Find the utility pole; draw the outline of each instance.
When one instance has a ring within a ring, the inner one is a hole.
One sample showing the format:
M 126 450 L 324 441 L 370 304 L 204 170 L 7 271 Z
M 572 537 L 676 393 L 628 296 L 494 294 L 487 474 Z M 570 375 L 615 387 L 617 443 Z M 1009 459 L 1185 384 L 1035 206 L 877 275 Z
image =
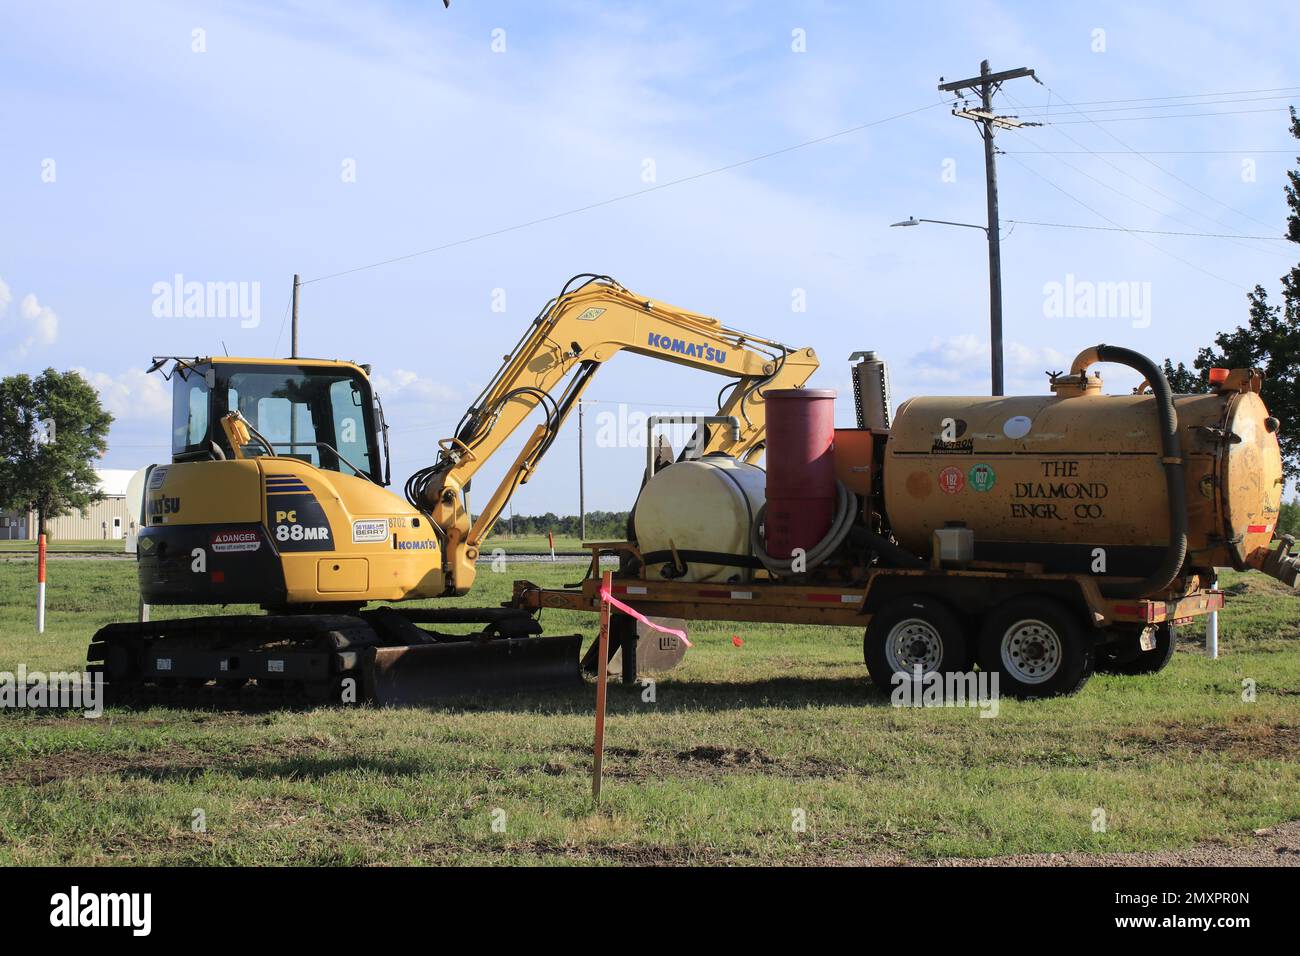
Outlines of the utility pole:
M 997 116 L 993 113 L 992 98 L 1004 81 L 1024 77 L 1036 78 L 1032 69 L 1021 68 L 995 73 L 990 72 L 988 60 L 981 61 L 980 76 L 952 82 L 940 82 L 938 90 L 959 94 L 965 90 L 978 90 L 981 104 L 979 109 L 953 109 L 953 115 L 972 120 L 980 126 L 984 145 L 988 225 L 990 301 L 991 363 L 992 393 L 995 397 L 1004 395 L 1003 328 L 999 221 L 994 136 L 995 128 L 1015 128 L 1037 124 L 1025 123 L 1013 117 Z
M 299 274 L 294 274 L 293 280 L 292 299 L 291 351 L 291 358 L 299 358 L 299 340 L 298 336 L 299 322 L 299 292 L 301 283 Z
M 294 274 L 292 294 L 291 347 L 291 358 L 295 359 L 299 358 L 299 342 L 298 338 L 299 318 L 299 292 L 301 283 L 299 274 Z M 297 455 L 297 409 L 291 401 L 289 410 L 290 422 L 290 440 L 289 453 L 292 457 Z
M 579 488 L 580 532 L 581 541 L 586 541 L 585 508 L 584 459 L 583 422 L 583 401 L 579 397 L 578 402 L 578 454 Z

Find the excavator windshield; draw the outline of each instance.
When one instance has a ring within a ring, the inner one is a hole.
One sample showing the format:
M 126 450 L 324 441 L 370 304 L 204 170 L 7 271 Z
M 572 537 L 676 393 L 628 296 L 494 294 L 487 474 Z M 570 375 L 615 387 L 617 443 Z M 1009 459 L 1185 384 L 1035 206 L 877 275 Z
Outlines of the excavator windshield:
M 216 360 L 206 367 L 194 366 L 174 376 L 173 415 L 173 461 L 235 456 L 219 420 L 230 412 L 238 412 L 258 437 L 240 450 L 243 456 L 267 455 L 267 444 L 275 455 L 300 459 L 322 469 L 357 475 L 381 483 L 375 404 L 368 380 L 359 370 L 345 363 L 268 363 Z

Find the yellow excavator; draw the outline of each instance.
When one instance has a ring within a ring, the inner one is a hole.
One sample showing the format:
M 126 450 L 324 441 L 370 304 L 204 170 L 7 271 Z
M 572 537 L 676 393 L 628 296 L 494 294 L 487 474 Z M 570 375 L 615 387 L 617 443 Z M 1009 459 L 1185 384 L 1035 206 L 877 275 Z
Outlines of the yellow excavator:
M 407 480 L 404 500 L 388 490 L 387 426 L 367 366 L 336 360 L 165 356 L 152 365 L 173 383 L 172 462 L 149 469 L 136 556 L 142 606 L 258 604 L 264 613 L 113 623 L 93 637 L 87 658 L 116 699 L 190 699 L 195 691 L 317 701 L 421 702 L 452 694 L 580 681 L 578 635 L 544 637 L 530 613 L 510 608 L 409 608 L 387 603 L 464 595 L 471 589 L 484 542 L 514 491 L 529 479 L 597 370 L 622 350 L 729 377 L 711 421 L 729 420 L 731 428 L 700 425 L 692 444 L 699 454 L 752 459 L 761 454 L 765 438 L 764 390 L 802 386 L 819 365 L 815 353 L 725 327 L 718 320 L 636 295 L 606 275 L 577 275 L 542 309 L 430 464 Z M 543 416 L 479 514 L 470 512 L 470 481 L 516 429 L 539 408 Z M 478 625 L 468 633 L 441 633 L 437 625 Z

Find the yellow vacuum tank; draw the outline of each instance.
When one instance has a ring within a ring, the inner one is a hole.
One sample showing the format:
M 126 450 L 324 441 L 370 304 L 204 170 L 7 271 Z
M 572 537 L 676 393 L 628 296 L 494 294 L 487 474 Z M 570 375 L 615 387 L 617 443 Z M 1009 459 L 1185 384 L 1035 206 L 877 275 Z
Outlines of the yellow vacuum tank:
M 754 516 L 765 502 L 765 473 L 762 468 L 722 455 L 709 455 L 702 458 L 674 463 L 657 472 L 643 487 L 635 505 L 634 524 L 637 541 L 651 579 L 667 578 L 686 581 L 742 583 L 751 580 L 752 568 L 716 562 L 724 555 L 751 564 L 750 529 Z
M 1042 397 L 922 397 L 901 405 L 887 442 L 884 485 L 885 506 L 893 533 L 907 550 L 928 556 L 933 532 L 952 522 L 963 523 L 973 531 L 976 559 L 1041 563 L 1050 571 L 1096 571 L 1097 548 L 1104 548 L 1108 574 L 1144 574 L 1157 563 L 1171 536 L 1157 400 L 1151 395 L 1102 396 L 1100 377 L 1079 375 L 1056 381 L 1053 395 Z M 1280 509 L 1283 482 L 1277 425 L 1258 396 L 1259 374 L 1235 371 L 1220 377 L 1218 392 L 1175 396 L 1188 510 L 1188 567 L 1244 567 L 1268 548 Z

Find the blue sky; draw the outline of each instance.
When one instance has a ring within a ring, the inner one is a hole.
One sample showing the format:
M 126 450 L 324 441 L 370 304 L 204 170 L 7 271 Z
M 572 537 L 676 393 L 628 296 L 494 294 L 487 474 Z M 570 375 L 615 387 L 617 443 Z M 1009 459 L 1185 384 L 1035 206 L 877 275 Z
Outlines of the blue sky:
M 142 373 L 153 353 L 287 355 L 284 317 L 293 272 L 308 280 L 645 189 L 649 159 L 658 185 L 943 100 L 937 80 L 972 75 L 986 56 L 996 69 L 1032 66 L 1046 85 L 1013 81 L 997 108 L 1053 124 L 1001 134 L 1000 185 L 1004 219 L 1258 237 L 1283 231 L 1283 176 L 1297 156 L 1282 107 L 1300 92 L 1294 53 L 1300 8 L 1291 3 L 1189 3 L 1144 9 L 1122 3 L 472 3 L 467 0 L 372 3 L 43 3 L 0 8 L 0 374 L 54 367 L 84 369 L 117 417 L 106 466 L 130 468 L 166 458 L 170 399 L 163 383 Z M 304 287 L 303 352 L 372 363 L 392 422 L 396 478 L 432 461 L 435 448 L 543 302 L 574 272 L 606 272 L 636 290 L 796 346 L 813 345 L 824 363 L 813 383 L 841 389 L 840 420 L 850 423 L 847 355 L 873 348 L 890 360 L 896 399 L 924 393 L 977 394 L 987 387 L 987 258 L 979 232 L 941 226 L 889 229 L 906 216 L 984 222 L 982 147 L 973 126 L 937 104 L 920 113 L 562 219 Z M 1260 282 L 1273 291 L 1297 252 L 1287 243 L 1020 226 L 1003 226 L 1008 391 L 1038 393 L 1079 348 L 1102 340 L 1188 361 L 1215 332 L 1244 320 L 1245 290 Z M 601 412 L 711 410 L 720 381 L 624 355 L 595 379 L 588 440 L 588 507 L 628 508 L 644 461 L 641 449 L 596 447 Z M 261 291 L 257 320 L 157 316 L 154 287 L 180 273 L 187 281 L 244 283 Z M 576 511 L 576 432 L 571 426 L 514 505 L 519 513 Z M 1122 282 L 1136 297 L 1119 316 L 1053 305 L 1051 291 Z M 513 457 L 508 447 L 486 474 L 490 482 Z M 1114 391 L 1134 384 L 1115 372 Z

